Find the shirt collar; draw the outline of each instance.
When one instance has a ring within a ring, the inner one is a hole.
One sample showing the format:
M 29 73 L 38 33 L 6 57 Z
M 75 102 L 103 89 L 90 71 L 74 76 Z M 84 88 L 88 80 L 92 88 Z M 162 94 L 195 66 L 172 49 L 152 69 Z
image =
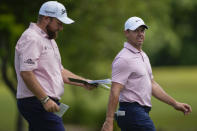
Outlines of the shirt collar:
M 142 52 L 138 50 L 133 46 L 129 43 L 127 42 L 124 43 L 124 48 L 126 48 L 133 52 L 134 53 L 139 53 Z
M 34 30 L 42 36 L 48 38 L 48 34 L 45 32 L 38 26 L 37 25 L 36 23 L 32 23 L 31 21 L 29 28 L 33 29 Z

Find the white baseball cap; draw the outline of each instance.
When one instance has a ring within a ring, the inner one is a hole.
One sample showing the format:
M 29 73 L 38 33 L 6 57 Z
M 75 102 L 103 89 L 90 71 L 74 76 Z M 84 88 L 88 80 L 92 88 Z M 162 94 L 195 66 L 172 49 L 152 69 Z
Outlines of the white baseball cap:
M 45 2 L 41 7 L 39 11 L 40 16 L 41 15 L 53 17 L 57 18 L 57 19 L 66 24 L 70 24 L 74 22 L 74 21 L 67 16 L 66 8 L 60 3 L 56 1 L 47 1 L 49 2 Z
M 125 29 L 123 30 L 128 30 L 128 29 L 133 31 L 137 29 L 137 28 L 141 26 L 145 26 L 146 29 L 148 29 L 148 27 L 141 18 L 135 16 L 130 18 L 125 22 Z

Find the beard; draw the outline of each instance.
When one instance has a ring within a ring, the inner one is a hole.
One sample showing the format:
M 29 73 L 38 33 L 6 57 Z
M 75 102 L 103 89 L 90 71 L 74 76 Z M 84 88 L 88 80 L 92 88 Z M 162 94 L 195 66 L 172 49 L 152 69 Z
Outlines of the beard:
M 46 28 L 49 40 L 50 39 L 56 39 L 57 37 L 57 33 L 56 32 L 51 30 L 48 24 L 46 27 Z

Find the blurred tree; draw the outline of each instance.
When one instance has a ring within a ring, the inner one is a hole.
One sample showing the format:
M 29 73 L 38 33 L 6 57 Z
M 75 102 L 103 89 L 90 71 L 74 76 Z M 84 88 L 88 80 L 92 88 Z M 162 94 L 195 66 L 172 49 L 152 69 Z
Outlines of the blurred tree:
M 178 61 L 178 65 L 196 65 L 197 63 L 196 57 L 194 56 L 197 56 L 197 36 L 196 38 L 197 31 L 197 13 L 196 15 L 197 9 L 197 1 L 195 0 L 182 0 L 181 2 L 175 1 L 170 2 L 172 3 L 171 5 L 173 8 L 173 12 L 171 13 L 172 23 L 172 27 L 179 37 L 181 42 L 181 48 L 180 52 L 181 52 L 177 60 Z M 173 64 L 172 62 L 171 64 Z
M 32 4 L 28 1 L 18 1 L 2 0 L 0 6 L 0 13 L 1 11 L 0 18 L 0 38 L 1 36 L 0 43 L 0 67 L 2 75 L 2 78 L 5 83 L 13 96 L 15 100 L 16 98 L 16 76 L 14 66 L 14 49 L 17 40 L 21 34 L 24 29 L 24 25 L 25 21 L 26 21 L 32 17 L 29 15 L 34 8 L 32 6 L 36 4 Z M 19 112 L 17 112 L 16 131 L 22 131 L 24 130 L 23 126 L 24 126 L 23 122 L 22 117 Z M 29 6 L 24 6 L 24 5 L 28 5 Z
M 15 22 L 14 16 L 12 14 L 8 14 L 6 15 L 0 15 L 0 37 L 1 35 L 0 44 L 0 67 L 2 75 L 2 78 L 5 83 L 13 96 L 14 96 L 14 100 L 16 97 L 16 82 L 14 68 L 13 64 L 14 62 L 13 55 L 14 57 L 14 51 L 15 41 L 19 34 L 22 32 L 23 28 L 21 25 L 17 25 Z M 17 129 L 17 131 L 22 131 L 23 124 L 21 115 L 18 112 L 18 120 L 16 125 Z

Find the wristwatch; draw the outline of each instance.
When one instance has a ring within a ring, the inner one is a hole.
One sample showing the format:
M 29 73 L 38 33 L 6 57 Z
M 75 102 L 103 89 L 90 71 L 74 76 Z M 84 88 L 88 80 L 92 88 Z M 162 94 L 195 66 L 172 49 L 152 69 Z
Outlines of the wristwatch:
M 43 98 L 40 100 L 42 104 L 46 104 L 50 98 L 48 97 L 50 96 L 45 96 L 47 97 Z

